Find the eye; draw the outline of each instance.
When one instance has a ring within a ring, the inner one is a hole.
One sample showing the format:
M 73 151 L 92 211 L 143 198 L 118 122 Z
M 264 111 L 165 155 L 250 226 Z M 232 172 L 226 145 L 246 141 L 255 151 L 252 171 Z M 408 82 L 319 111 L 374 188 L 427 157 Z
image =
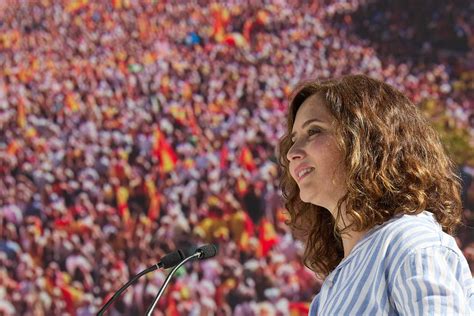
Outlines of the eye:
M 307 135 L 310 136 L 321 133 L 322 132 L 321 129 L 317 128 L 309 128 L 307 131 Z M 290 139 L 290 145 L 293 145 L 295 142 L 296 141 L 294 137 Z
M 315 134 L 317 134 L 321 132 L 321 130 L 317 128 L 309 128 L 307 132 L 309 136 L 311 136 Z

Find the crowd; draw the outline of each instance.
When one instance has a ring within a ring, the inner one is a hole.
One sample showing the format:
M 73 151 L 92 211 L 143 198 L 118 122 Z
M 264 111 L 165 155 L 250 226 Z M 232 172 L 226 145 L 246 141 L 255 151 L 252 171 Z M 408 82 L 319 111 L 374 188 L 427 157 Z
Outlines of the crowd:
M 472 128 L 472 111 L 474 107 L 472 91 L 472 82 L 474 65 L 472 47 L 474 42 L 473 25 L 470 21 L 470 17 L 474 12 L 474 5 L 465 6 L 459 1 L 414 1 L 403 0 L 394 2 L 372 1 L 350 16 L 354 32 L 362 37 L 370 40 L 379 55 L 388 56 L 397 61 L 410 60 L 414 61 L 414 66 L 423 68 L 428 64 L 439 64 L 444 66 L 443 72 L 452 78 L 458 78 L 447 85 L 439 81 L 438 89 L 442 91 L 444 106 L 454 117 L 458 117 L 463 124 Z M 347 17 L 347 13 L 338 15 L 340 21 Z M 419 15 L 421 9 L 425 14 Z M 437 80 L 435 77 L 428 80 Z
M 439 100 L 459 125 L 474 136 L 472 95 L 472 70 L 460 73 L 448 64 L 421 65 L 409 60 L 402 62 L 381 59 L 367 40 L 362 40 L 352 33 L 350 13 L 359 10 L 364 1 L 287 2 L 231 1 L 225 5 L 204 1 L 171 3 L 151 0 L 73 1 L 47 0 L 15 3 L 0 10 L 0 262 L 0 315 L 93 315 L 132 276 L 157 262 L 161 256 L 177 248 L 213 242 L 221 247 L 217 256 L 206 261 L 194 262 L 179 270 L 156 310 L 156 315 L 306 315 L 311 299 L 322 283 L 301 263 L 303 246 L 292 235 L 285 223 L 286 217 L 279 195 L 275 145 L 283 132 L 288 94 L 298 81 L 311 77 L 325 78 L 350 73 L 365 73 L 396 86 L 416 102 Z M 110 309 L 109 315 L 143 314 L 163 283 L 167 272 L 158 270 L 144 277 L 125 292 Z M 463 176 L 466 224 L 474 224 L 472 165 L 459 166 Z M 474 241 L 468 228 L 463 228 L 457 239 L 474 272 Z M 334 16 L 345 13 L 343 23 Z M 472 46 L 472 29 L 468 35 Z

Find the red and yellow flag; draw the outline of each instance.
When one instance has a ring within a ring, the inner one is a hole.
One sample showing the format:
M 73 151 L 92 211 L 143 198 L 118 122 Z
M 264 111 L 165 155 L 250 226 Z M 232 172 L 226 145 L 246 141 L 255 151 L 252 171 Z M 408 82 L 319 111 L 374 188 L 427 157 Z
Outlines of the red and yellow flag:
M 211 8 L 212 14 L 214 18 L 213 25 L 213 30 L 212 35 L 217 42 L 222 42 L 224 39 L 225 33 L 225 29 L 230 20 L 230 14 L 228 10 L 217 4 L 215 4 L 211 6 Z
M 248 182 L 245 178 L 241 177 L 240 176 L 237 180 L 237 194 L 238 192 L 239 196 L 243 196 L 248 190 Z
M 160 164 L 160 168 L 163 172 L 167 173 L 173 171 L 176 165 L 178 158 L 175 152 L 170 145 L 166 140 L 164 136 L 158 128 L 154 133 L 153 147 L 152 151 L 154 156 L 159 160 Z
M 252 171 L 256 169 L 256 164 L 255 164 L 253 156 L 250 150 L 246 145 L 241 151 L 239 160 L 242 166 L 243 165 L 248 171 Z
M 75 96 L 71 93 L 67 93 L 65 101 L 66 107 L 73 112 L 74 112 L 78 111 L 80 107 L 78 102 Z
M 128 0 L 111 0 L 112 4 L 115 10 L 116 9 L 129 8 L 130 6 L 130 1 Z
M 159 216 L 160 212 L 160 196 L 158 192 L 155 184 L 153 180 L 148 178 L 145 182 L 146 191 L 148 195 L 149 200 L 148 217 L 151 221 L 155 221 Z
M 65 9 L 65 11 L 69 13 L 73 13 L 87 6 L 89 1 L 90 0 L 73 0 L 68 3 Z
M 20 143 L 15 139 L 13 139 L 9 144 L 7 148 L 7 153 L 12 156 L 14 156 L 18 153 L 21 148 Z
M 245 211 L 239 210 L 231 217 L 230 222 L 230 227 L 234 236 L 235 240 L 241 251 L 245 251 L 249 250 L 249 244 L 250 240 L 254 235 L 254 225 L 251 219 Z
M 265 218 L 263 218 L 260 224 L 259 229 L 259 244 L 258 255 L 261 257 L 265 257 L 272 248 L 277 243 L 278 237 L 275 231 L 273 224 Z
M 310 303 L 306 302 L 290 302 L 289 307 L 290 312 L 290 316 L 299 316 L 308 315 L 309 311 Z
M 119 214 L 124 222 L 128 222 L 130 218 L 130 212 L 128 207 L 129 191 L 126 187 L 122 186 L 117 189 L 117 191 L 116 196 Z

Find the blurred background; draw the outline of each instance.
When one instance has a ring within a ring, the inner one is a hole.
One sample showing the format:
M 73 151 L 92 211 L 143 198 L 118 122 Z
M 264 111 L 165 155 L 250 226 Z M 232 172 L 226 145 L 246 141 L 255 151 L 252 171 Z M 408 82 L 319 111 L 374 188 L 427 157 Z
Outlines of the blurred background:
M 474 272 L 474 103 L 473 23 L 474 2 L 433 0 L 407 1 L 227 1 L 223 3 L 204 1 L 107 0 L 70 0 L 14 1 L 0 0 L 0 315 L 92 315 L 132 276 L 158 261 L 162 255 L 181 247 L 212 242 L 221 246 L 217 258 L 186 265 L 173 280 L 154 315 L 306 315 L 311 299 L 319 290 L 321 283 L 301 262 L 303 245 L 294 240 L 285 222 L 286 216 L 278 187 L 275 144 L 284 133 L 288 94 L 298 81 L 309 78 L 326 78 L 361 72 L 385 81 L 407 94 L 425 113 L 439 133 L 445 147 L 458 166 L 463 182 L 464 224 L 456 238 Z M 167 271 L 154 271 L 129 288 L 111 308 L 108 315 L 142 315 L 164 281 Z

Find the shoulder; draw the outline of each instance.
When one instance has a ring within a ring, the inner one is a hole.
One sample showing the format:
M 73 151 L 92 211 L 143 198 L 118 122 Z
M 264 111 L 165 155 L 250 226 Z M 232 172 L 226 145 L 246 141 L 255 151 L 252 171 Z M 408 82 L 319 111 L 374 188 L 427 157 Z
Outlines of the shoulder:
M 443 232 L 441 227 L 432 213 L 425 211 L 416 215 L 401 215 L 394 217 L 388 221 L 371 229 L 361 243 L 361 248 L 368 248 L 363 246 L 365 244 L 377 253 L 378 261 L 385 266 L 389 274 L 412 253 L 418 250 L 434 247 L 447 248 L 458 255 L 463 256 L 453 237 Z
M 444 232 L 432 213 L 425 211 L 417 215 L 404 215 L 395 217 L 371 231 L 368 237 L 371 241 L 372 245 L 378 248 L 387 269 L 388 276 L 392 275 L 400 265 L 416 253 L 436 249 L 444 253 L 448 253 L 456 257 L 462 261 L 464 257 L 455 240 L 452 236 Z
M 410 252 L 393 273 L 393 278 L 389 279 L 388 288 L 392 301 L 398 311 L 403 311 L 402 314 L 428 314 L 432 313 L 446 315 L 464 315 L 474 308 L 474 281 L 466 259 L 450 248 L 445 246 L 432 246 L 434 247 L 416 248 Z
M 436 220 L 435 216 L 429 212 L 425 211 L 416 215 L 410 215 L 406 214 L 395 216 L 381 225 L 377 225 L 368 231 L 366 235 L 356 244 L 347 260 L 343 260 L 342 263 L 357 258 L 366 262 L 368 256 L 373 261 L 388 268 L 399 263 L 404 258 L 417 249 L 422 249 L 435 246 L 440 246 L 449 248 L 458 254 L 462 254 L 453 237 L 443 232 L 441 226 Z
M 373 243 L 380 243 L 385 251 L 386 255 L 406 255 L 416 249 L 421 249 L 436 246 L 444 246 L 450 248 L 458 248 L 453 237 L 443 232 L 441 227 L 436 220 L 435 216 L 429 212 L 425 211 L 416 215 L 403 215 L 395 217 L 385 223 L 374 228 L 371 234 L 374 236 L 369 236 Z

